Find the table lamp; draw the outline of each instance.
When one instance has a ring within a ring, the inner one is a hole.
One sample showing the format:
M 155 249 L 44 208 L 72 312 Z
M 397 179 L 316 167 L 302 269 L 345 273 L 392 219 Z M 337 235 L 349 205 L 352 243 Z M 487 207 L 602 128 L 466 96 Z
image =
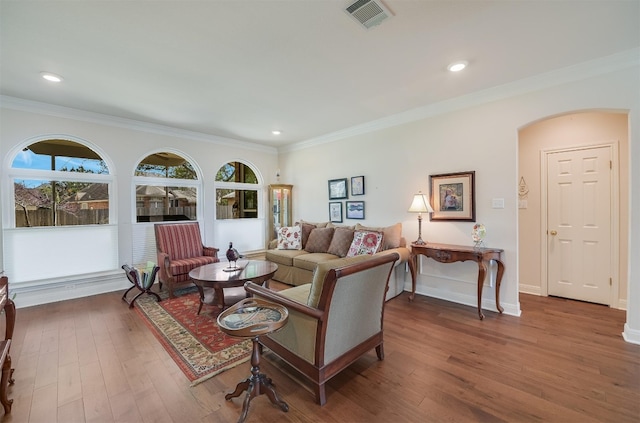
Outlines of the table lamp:
M 413 243 L 420 245 L 426 244 L 427 243 L 421 239 L 421 233 L 422 213 L 430 213 L 434 212 L 427 199 L 426 196 L 420 192 L 414 196 L 412 203 L 408 211 L 411 212 L 417 212 L 418 214 L 419 235 L 417 240 Z

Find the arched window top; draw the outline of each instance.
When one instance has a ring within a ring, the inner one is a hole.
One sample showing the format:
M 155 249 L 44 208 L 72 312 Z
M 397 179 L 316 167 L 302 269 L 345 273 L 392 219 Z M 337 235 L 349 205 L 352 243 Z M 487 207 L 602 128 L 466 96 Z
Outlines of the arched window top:
M 108 168 L 105 162 L 100 155 L 90 148 L 84 145 L 74 141 L 62 139 L 48 139 L 31 144 L 16 155 L 12 163 L 12 168 L 55 171 L 88 173 L 101 174 L 109 174 Z
M 149 155 L 140 161 L 135 171 L 135 176 L 143 176 L 194 180 L 198 179 L 197 173 L 193 165 L 186 159 L 178 154 L 167 152 L 158 152 Z
M 241 162 L 228 162 L 217 171 L 215 180 L 218 182 L 232 182 L 254 184 L 258 184 L 258 179 L 255 173 L 251 167 Z

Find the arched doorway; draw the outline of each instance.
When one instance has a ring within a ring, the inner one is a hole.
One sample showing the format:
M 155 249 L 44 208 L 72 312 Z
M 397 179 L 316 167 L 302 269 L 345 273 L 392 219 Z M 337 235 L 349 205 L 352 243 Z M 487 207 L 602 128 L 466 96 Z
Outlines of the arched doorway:
M 628 192 L 628 152 L 629 148 L 628 117 L 626 112 L 595 111 L 584 111 L 546 118 L 530 124 L 519 130 L 519 264 L 519 291 L 544 296 L 549 295 L 548 282 L 549 237 L 547 224 L 549 213 L 546 167 L 546 160 L 550 153 L 560 151 L 571 151 L 600 146 L 611 146 L 613 151 L 610 162 L 612 179 L 611 188 L 611 254 L 599 256 L 597 260 L 605 260 L 610 264 L 611 292 L 609 306 L 616 308 L 626 308 L 627 279 L 626 268 L 627 264 L 628 220 L 628 199 L 619 193 Z

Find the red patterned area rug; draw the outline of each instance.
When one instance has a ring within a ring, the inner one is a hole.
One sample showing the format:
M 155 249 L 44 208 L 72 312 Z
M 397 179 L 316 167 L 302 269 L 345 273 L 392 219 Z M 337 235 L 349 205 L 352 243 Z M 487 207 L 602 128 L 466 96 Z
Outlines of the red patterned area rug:
M 164 299 L 159 303 L 152 296 L 144 295 L 137 300 L 134 307 L 157 338 L 194 386 L 224 371 L 249 360 L 252 348 L 251 340 L 230 337 L 219 330 L 216 320 L 220 310 L 216 307 L 204 306 L 200 315 L 196 315 L 199 304 L 199 296 L 197 292 L 190 291 L 173 299 Z M 160 295 L 166 298 L 166 291 Z

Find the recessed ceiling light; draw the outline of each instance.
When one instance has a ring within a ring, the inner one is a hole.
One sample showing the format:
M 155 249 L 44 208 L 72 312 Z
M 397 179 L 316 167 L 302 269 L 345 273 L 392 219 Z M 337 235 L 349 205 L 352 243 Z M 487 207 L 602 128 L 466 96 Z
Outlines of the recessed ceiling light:
M 465 61 L 459 61 L 457 62 L 451 63 L 447 68 L 449 71 L 454 72 L 458 72 L 466 68 L 469 62 Z
M 274 135 L 279 135 L 283 132 L 279 130 L 273 130 L 272 133 Z
M 49 72 L 41 72 L 41 76 L 48 81 L 53 82 L 62 82 L 63 80 L 64 79 L 60 76 Z

